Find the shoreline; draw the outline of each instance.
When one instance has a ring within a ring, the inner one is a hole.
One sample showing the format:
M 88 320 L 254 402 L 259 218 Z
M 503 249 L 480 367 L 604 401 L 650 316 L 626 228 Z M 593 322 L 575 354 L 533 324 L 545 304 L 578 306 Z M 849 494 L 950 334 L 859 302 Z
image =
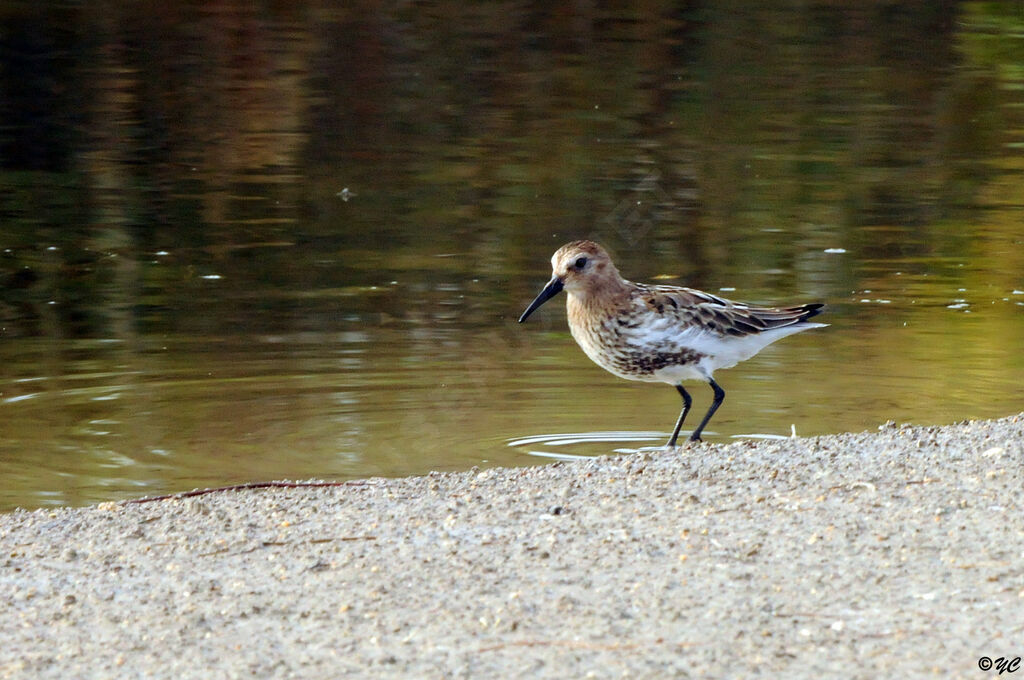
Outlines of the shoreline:
M 500 468 L 314 487 L 231 491 L 139 503 L 113 502 L 82 508 L 19 510 L 0 516 L 0 626 L 8 643 L 0 651 L 0 678 L 115 677 L 553 677 L 881 677 L 886 676 L 985 677 L 979 659 L 1022 656 L 1019 610 L 1024 599 L 1024 413 L 1006 418 L 933 427 L 883 425 L 875 432 L 718 444 L 520 468 Z

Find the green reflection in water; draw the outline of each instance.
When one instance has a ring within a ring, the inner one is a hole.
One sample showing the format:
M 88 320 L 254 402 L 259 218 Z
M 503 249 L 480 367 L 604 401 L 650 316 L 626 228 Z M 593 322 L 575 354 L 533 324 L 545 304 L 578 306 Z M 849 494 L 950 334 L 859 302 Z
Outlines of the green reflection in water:
M 934 423 L 1020 411 L 1024 322 L 1024 28 L 1020 14 L 998 3 L 861 4 L 848 8 L 785 2 L 746 8 L 649 3 L 641 10 L 584 6 L 551 15 L 512 3 L 492 7 L 433 2 L 369 12 L 300 5 L 259 12 L 230 4 L 214 14 L 190 5 L 55 8 L 46 13 L 12 4 L 0 19 L 0 508 L 88 502 L 250 480 L 410 474 L 480 465 L 537 463 L 514 439 L 560 432 L 667 431 L 678 412 L 678 396 L 668 387 L 621 382 L 592 365 L 573 344 L 556 305 L 519 327 L 514 320 L 548 276 L 548 257 L 565 240 L 587 236 L 604 242 L 629 278 L 685 284 L 750 302 L 828 301 L 827 328 L 789 338 L 719 377 L 728 397 L 711 425 L 718 442 L 740 434 L 813 434 L 870 428 L 889 419 Z M 614 442 L 587 442 L 567 452 L 595 456 L 620 447 Z M 700 412 L 710 396 L 699 384 L 692 389 Z

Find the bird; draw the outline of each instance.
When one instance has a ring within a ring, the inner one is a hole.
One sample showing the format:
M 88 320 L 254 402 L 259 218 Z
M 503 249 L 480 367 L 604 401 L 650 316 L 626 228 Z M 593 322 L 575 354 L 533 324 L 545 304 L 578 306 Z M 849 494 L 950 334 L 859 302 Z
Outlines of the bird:
M 762 307 L 736 302 L 692 288 L 635 283 L 623 278 L 604 247 L 587 239 L 564 244 L 551 256 L 552 278 L 523 312 L 518 323 L 523 323 L 543 304 L 564 290 L 567 295 L 566 309 L 571 334 L 584 353 L 599 366 L 621 378 L 647 382 L 663 382 L 673 385 L 683 399 L 683 406 L 666 448 L 674 448 L 693 400 L 682 383 L 689 380 L 705 380 L 713 391 L 713 400 L 704 417 L 688 438 L 692 442 L 702 441 L 701 434 L 725 398 L 725 391 L 713 378 L 715 371 L 733 366 L 756 355 L 764 347 L 784 337 L 828 324 L 807 321 L 824 311 L 824 303 L 812 303 L 789 307 Z

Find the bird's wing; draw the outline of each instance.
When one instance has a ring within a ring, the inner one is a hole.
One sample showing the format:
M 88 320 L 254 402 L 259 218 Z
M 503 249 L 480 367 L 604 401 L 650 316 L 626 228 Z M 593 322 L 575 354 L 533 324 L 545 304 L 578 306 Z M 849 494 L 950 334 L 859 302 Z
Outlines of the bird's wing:
M 674 317 L 680 325 L 688 327 L 692 333 L 708 333 L 723 337 L 727 336 L 740 337 L 754 334 L 799 323 L 819 313 L 824 305 L 812 304 L 782 308 L 753 306 L 728 300 L 696 289 L 668 286 L 637 286 L 633 304 L 663 316 Z

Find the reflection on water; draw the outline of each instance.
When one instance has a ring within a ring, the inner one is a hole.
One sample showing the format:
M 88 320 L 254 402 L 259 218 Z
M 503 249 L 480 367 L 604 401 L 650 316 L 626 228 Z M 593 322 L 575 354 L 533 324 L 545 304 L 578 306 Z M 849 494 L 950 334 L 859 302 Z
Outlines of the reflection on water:
M 619 454 L 632 454 L 653 451 L 664 451 L 664 445 L 625 447 L 620 444 L 634 442 L 666 442 L 671 432 L 629 431 L 596 431 L 592 432 L 548 434 L 512 439 L 506 443 L 510 447 L 522 449 L 527 455 L 555 460 L 584 460 L 598 455 Z M 764 433 L 760 434 L 731 434 L 732 439 L 778 440 L 787 438 L 783 435 Z M 715 431 L 705 430 L 710 440 L 717 439 Z M 689 434 L 690 430 L 683 429 L 680 436 Z M 535 447 L 556 450 L 543 450 Z
M 596 432 L 550 434 L 532 436 L 509 441 L 508 445 L 514 447 L 542 444 L 546 446 L 557 446 L 574 445 L 598 442 L 603 443 L 639 441 L 652 441 L 660 439 L 666 439 L 671 433 L 649 432 L 611 431 L 605 432 L 600 431 Z
M 251 480 L 312 477 L 345 478 L 540 462 L 532 451 L 589 456 L 642 447 L 674 424 L 680 400 L 670 387 L 621 381 L 592 366 L 569 338 L 562 310 L 545 307 L 524 327 L 514 321 L 548 276 L 548 257 L 564 241 L 585 236 L 605 243 L 629 278 L 693 286 L 755 303 L 825 301 L 827 329 L 788 338 L 717 378 L 728 393 L 707 440 L 859 430 L 890 420 L 933 423 L 1021 411 L 1024 332 L 1024 17 L 1008 3 L 961 3 L 730 6 L 647 3 L 643 9 L 585 3 L 557 12 L 518 3 L 477 6 L 444 2 L 350 8 L 311 4 L 256 7 L 225 3 L 6 5 L 0 17 L 0 507 L 73 504 Z M 695 413 L 705 409 L 711 394 L 694 385 Z M 548 441 L 541 432 L 591 433 Z
M 667 439 L 671 433 L 650 432 L 610 431 L 606 432 L 596 432 L 548 434 L 514 439 L 507 442 L 509 447 L 522 448 L 528 455 L 557 460 L 569 460 L 584 459 L 594 455 L 606 454 L 610 452 L 626 454 L 639 452 L 645 450 L 654 450 L 659 447 L 622 447 L 612 448 L 608 445 L 619 445 L 630 442 L 649 442 Z M 539 450 L 531 447 L 542 446 L 546 448 L 560 447 L 557 451 Z M 590 454 L 579 451 L 585 448 L 593 450 Z M 597 444 L 597 447 L 585 447 L 590 444 Z M 569 451 L 562 447 L 573 447 Z M 578 453 L 568 452 L 574 450 Z

